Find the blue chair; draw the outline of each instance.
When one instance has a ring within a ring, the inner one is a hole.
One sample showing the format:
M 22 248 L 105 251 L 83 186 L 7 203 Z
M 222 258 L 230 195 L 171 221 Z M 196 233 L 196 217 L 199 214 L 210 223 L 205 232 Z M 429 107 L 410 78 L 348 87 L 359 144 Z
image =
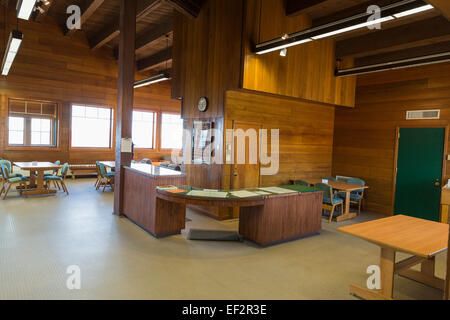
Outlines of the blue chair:
M 52 173 L 44 173 L 44 176 L 58 175 L 59 169 L 54 169 Z M 59 165 L 62 163 L 58 160 L 54 162 L 54 164 Z
M 3 183 L 2 189 L 0 191 L 0 196 L 4 193 L 3 201 L 7 199 L 6 198 L 10 190 L 11 186 L 18 184 L 24 189 L 28 188 L 27 187 L 27 183 L 29 179 L 25 177 L 11 177 L 9 173 L 8 168 L 4 164 L 0 164 L 0 171 L 2 175 L 2 179 Z
M 334 196 L 333 188 L 330 185 L 322 183 L 318 183 L 314 185 L 315 188 L 320 190 L 324 192 L 323 199 L 323 204 L 322 206 L 323 210 L 327 210 L 330 211 L 329 222 L 330 223 L 331 223 L 335 209 L 338 206 L 342 207 L 341 208 L 341 214 L 343 214 L 343 205 L 344 201 L 340 198 Z
M 0 165 L 4 165 L 7 168 L 9 175 L 10 178 L 21 177 L 23 177 L 23 175 L 18 173 L 13 173 L 12 170 L 12 163 L 10 161 L 6 160 L 0 160 Z M 1 177 L 3 175 L 1 174 L 0 174 Z
M 295 180 L 294 182 L 294 186 L 295 185 L 310 186 L 310 183 L 306 181 L 302 180 Z
M 114 192 L 114 182 L 115 172 L 107 172 L 105 165 L 99 162 L 97 162 L 98 171 L 100 176 L 99 175 L 98 181 L 96 185 L 96 190 L 98 190 L 102 185 L 103 187 L 103 193 L 108 185 L 109 185 Z
M 69 195 L 69 193 L 66 185 L 65 184 L 65 180 L 67 176 L 69 167 L 68 163 L 66 163 L 62 166 L 61 170 L 61 174 L 60 176 L 54 175 L 50 175 L 44 176 L 44 180 L 46 183 L 47 188 L 50 188 L 49 183 L 53 181 L 56 186 L 60 189 L 60 185 L 67 195 Z
M 328 177 L 322 178 L 330 181 L 337 181 L 337 178 L 330 176 L 326 176 Z
M 350 203 L 353 203 L 358 205 L 358 215 L 360 215 L 362 204 L 364 193 L 364 189 L 360 189 L 358 190 L 352 191 L 350 194 Z M 364 186 L 366 184 L 364 180 L 357 178 L 349 178 L 346 182 L 350 184 L 354 184 Z M 340 192 L 339 191 L 338 196 L 345 200 L 346 195 L 344 192 Z

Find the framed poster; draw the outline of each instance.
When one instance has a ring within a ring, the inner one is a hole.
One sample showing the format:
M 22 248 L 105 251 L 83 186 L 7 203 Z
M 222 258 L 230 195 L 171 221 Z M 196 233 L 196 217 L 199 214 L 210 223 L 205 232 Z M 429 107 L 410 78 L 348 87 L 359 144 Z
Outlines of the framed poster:
M 193 131 L 192 138 L 193 136 L 192 147 L 192 164 L 211 164 L 211 152 L 208 150 L 211 150 L 212 136 L 211 130 L 212 128 L 212 122 L 194 121 L 193 126 Z

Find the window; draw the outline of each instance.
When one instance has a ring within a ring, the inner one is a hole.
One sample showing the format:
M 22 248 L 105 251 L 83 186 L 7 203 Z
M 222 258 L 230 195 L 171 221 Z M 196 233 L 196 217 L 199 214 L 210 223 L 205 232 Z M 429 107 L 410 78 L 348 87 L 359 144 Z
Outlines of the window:
M 161 149 L 182 149 L 183 125 L 183 121 L 180 115 L 175 114 L 163 113 L 161 121 Z
M 155 113 L 151 112 L 133 111 L 132 136 L 133 142 L 136 148 L 149 149 L 154 149 L 154 141 L 155 119 L 156 121 Z
M 94 107 L 82 105 L 72 105 L 72 115 L 71 138 L 71 147 L 88 148 L 111 148 L 112 109 L 103 107 Z
M 19 146 L 52 147 L 56 146 L 57 118 L 57 104 L 55 103 L 41 101 L 14 99 L 9 99 L 8 142 L 9 146 Z

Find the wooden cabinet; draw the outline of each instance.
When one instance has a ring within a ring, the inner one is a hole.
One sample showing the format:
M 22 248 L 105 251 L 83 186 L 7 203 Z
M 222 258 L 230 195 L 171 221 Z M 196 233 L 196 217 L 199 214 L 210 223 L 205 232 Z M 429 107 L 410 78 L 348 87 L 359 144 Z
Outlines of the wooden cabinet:
M 441 211 L 440 222 L 445 223 L 449 223 L 449 219 L 448 221 L 449 216 L 450 196 L 450 189 L 446 188 L 444 188 L 442 189 L 441 198 Z

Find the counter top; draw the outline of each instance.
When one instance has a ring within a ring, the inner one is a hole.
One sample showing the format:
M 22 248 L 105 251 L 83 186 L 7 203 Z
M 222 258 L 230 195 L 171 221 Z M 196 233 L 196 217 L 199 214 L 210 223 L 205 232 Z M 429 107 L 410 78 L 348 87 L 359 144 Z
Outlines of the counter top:
M 133 163 L 132 163 L 130 167 L 124 167 L 130 169 L 131 169 L 138 172 L 153 176 L 183 176 L 184 174 L 178 171 L 173 170 L 161 167 L 157 167 L 149 164 Z

